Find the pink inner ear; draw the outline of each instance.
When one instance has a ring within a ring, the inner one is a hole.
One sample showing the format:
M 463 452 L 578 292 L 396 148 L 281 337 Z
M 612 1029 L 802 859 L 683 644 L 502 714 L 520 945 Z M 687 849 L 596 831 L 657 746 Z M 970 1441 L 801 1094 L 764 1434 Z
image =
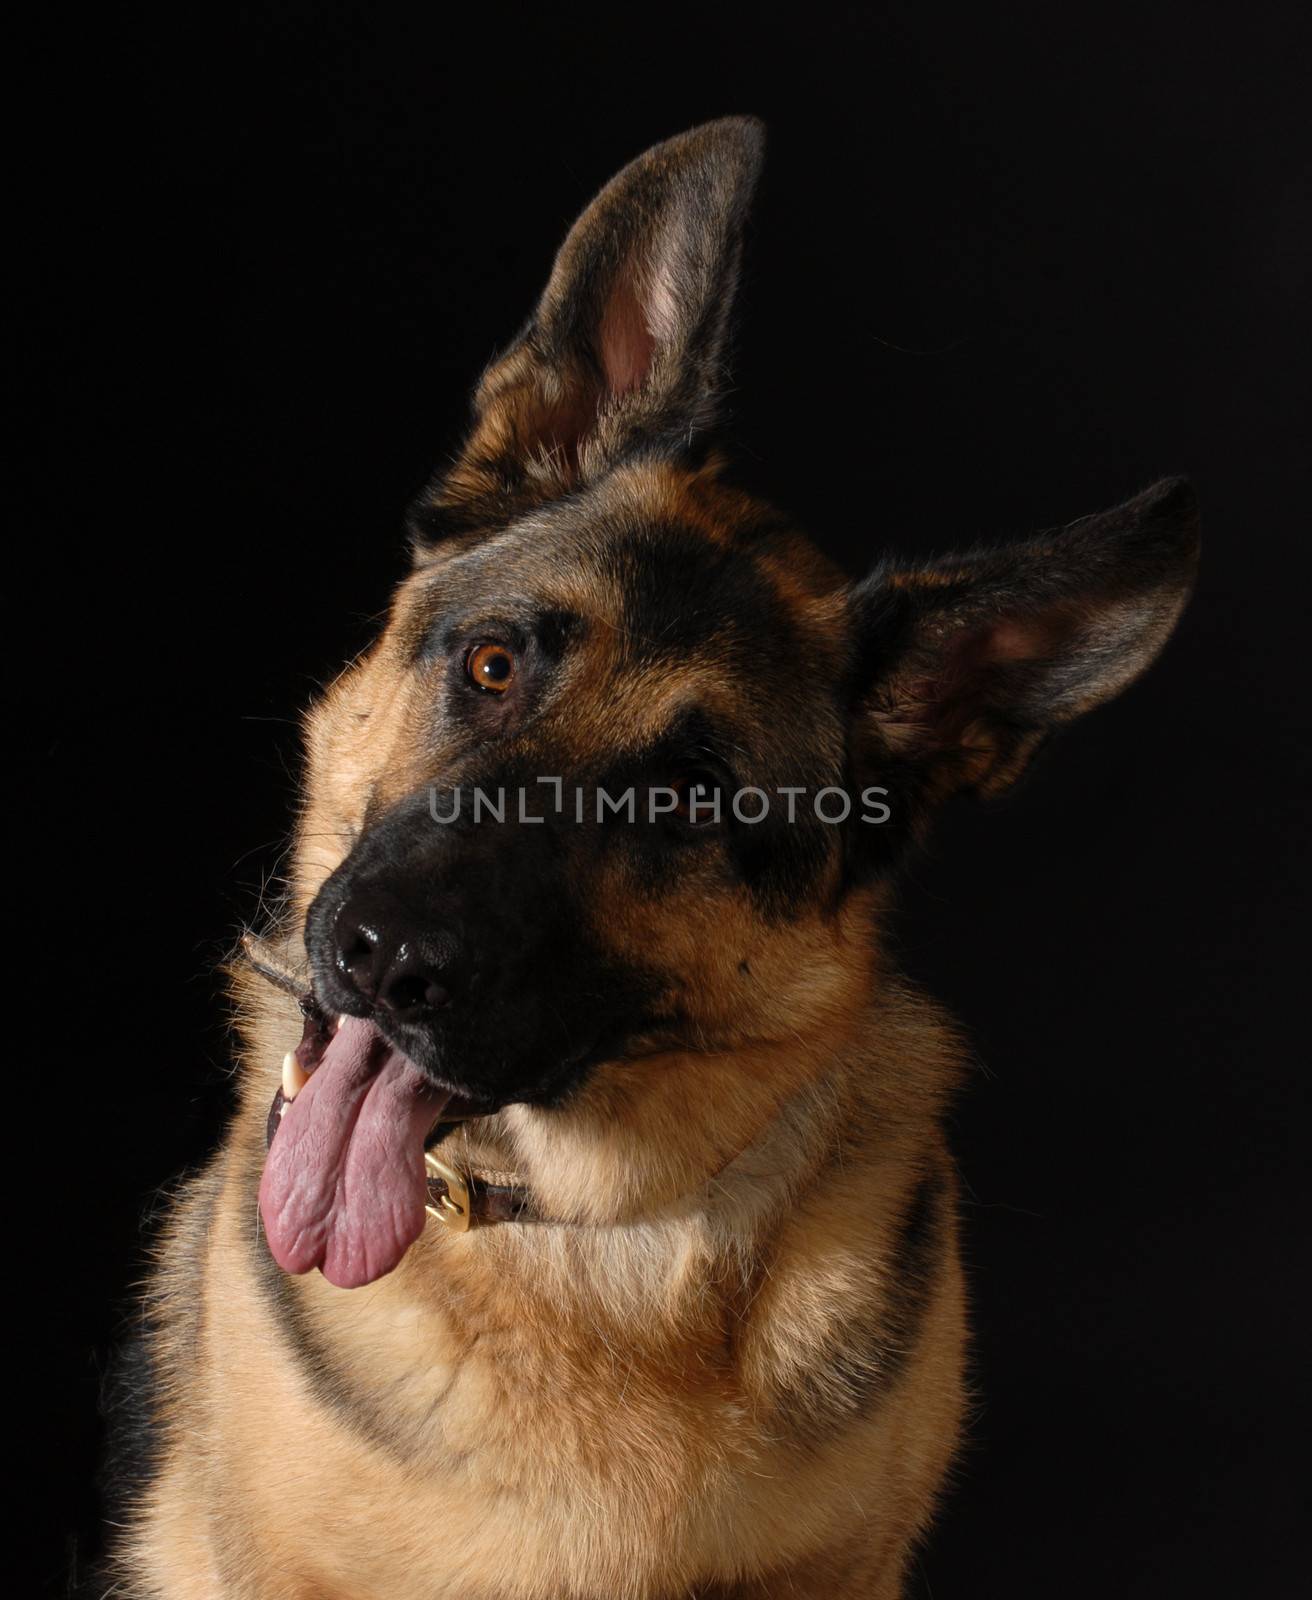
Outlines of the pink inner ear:
M 1013 621 L 996 624 L 990 631 L 987 640 L 987 656 L 991 661 L 1002 662 L 1032 659 L 1042 648 L 1041 632 L 1037 628 Z
M 886 726 L 924 733 L 932 732 L 937 743 L 944 746 L 956 743 L 981 709 L 980 692 L 981 677 L 989 668 L 1041 659 L 1053 651 L 1060 638 L 1060 615 L 1001 619 L 961 633 L 944 644 L 934 668 L 901 677 L 880 716 Z
M 598 337 L 599 354 L 608 395 L 624 396 L 642 387 L 650 374 L 656 346 L 643 306 L 636 292 L 631 270 L 626 269 L 620 275 L 608 299 L 601 321 Z
M 984 636 L 981 656 L 994 664 L 1043 660 L 1058 651 L 1079 622 L 1073 608 L 1066 606 L 1051 606 L 1045 611 L 1022 618 L 1002 620 L 991 625 Z

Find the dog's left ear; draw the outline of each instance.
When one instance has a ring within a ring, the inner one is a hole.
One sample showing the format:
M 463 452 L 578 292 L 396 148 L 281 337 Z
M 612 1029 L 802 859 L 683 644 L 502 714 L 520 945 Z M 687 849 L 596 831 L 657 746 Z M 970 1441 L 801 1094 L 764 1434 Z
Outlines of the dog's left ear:
M 646 151 L 607 184 L 575 223 L 560 250 L 541 301 L 513 345 L 486 371 L 474 396 L 474 429 L 453 469 L 437 479 L 411 511 L 412 532 L 420 546 L 445 534 L 490 529 L 600 477 L 618 462 L 641 452 L 688 452 L 714 421 L 746 214 L 762 160 L 765 131 L 754 118 L 728 118 L 705 124 Z
M 1187 600 L 1196 570 L 1199 541 L 1197 502 L 1186 479 L 1164 480 L 1119 507 L 1026 543 L 949 558 L 915 570 L 878 569 L 852 593 L 857 643 L 856 757 L 859 774 L 900 769 L 929 801 L 965 788 L 990 797 L 1009 786 L 1048 734 L 1123 690 L 1151 664 L 1168 638 Z

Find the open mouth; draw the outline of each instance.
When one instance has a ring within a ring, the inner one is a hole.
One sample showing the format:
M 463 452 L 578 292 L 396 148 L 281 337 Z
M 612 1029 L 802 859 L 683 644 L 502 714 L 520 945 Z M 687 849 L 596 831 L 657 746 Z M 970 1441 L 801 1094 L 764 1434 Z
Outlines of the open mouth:
M 428 1195 L 424 1156 L 425 1145 L 438 1123 L 468 1113 L 465 1101 L 432 1081 L 368 1019 L 344 1016 L 334 1024 L 308 1005 L 302 1043 L 285 1059 L 283 1083 L 270 1114 L 268 1152 L 259 1191 L 259 1205 L 269 1246 L 278 1264 L 289 1273 L 306 1273 L 317 1266 L 331 1283 L 345 1289 L 362 1286 L 393 1270 L 424 1228 Z

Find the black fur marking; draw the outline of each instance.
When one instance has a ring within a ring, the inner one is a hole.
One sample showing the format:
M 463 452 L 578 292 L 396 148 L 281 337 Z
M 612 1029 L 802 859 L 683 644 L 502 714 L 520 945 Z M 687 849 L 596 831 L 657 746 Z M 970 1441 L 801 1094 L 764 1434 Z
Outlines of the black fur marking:
M 740 549 L 713 544 L 696 532 L 666 526 L 635 531 L 607 543 L 603 572 L 620 587 L 626 626 L 625 651 L 636 665 L 681 658 L 706 649 L 712 642 L 724 655 L 727 668 L 739 661 L 759 672 L 763 656 L 767 660 L 771 645 L 782 654 L 791 631 L 789 615 L 751 555 Z
M 99 1407 L 105 1424 L 105 1447 L 98 1478 L 104 1525 L 118 1529 L 131 1524 L 162 1466 L 173 1419 L 161 1391 L 173 1385 L 162 1352 L 163 1320 L 152 1294 L 132 1310 L 104 1376 Z M 198 1285 L 202 1282 L 200 1255 L 211 1228 L 220 1188 L 212 1166 L 194 1178 L 179 1205 L 185 1208 L 173 1247 L 192 1256 L 191 1280 Z M 203 1320 L 203 1303 L 198 1293 L 183 1311 L 169 1310 L 168 1353 L 176 1362 L 198 1352 Z M 111 1554 L 97 1562 L 74 1594 L 87 1600 L 122 1592 Z
M 788 916 L 811 894 L 836 841 L 836 830 L 815 820 L 809 797 L 839 777 L 824 771 L 808 736 L 814 722 L 800 665 L 806 658 L 791 613 L 758 563 L 751 543 L 720 547 L 694 531 L 661 526 L 607 545 L 604 574 L 619 585 L 626 622 L 625 646 L 630 661 L 637 666 L 712 660 L 725 673 L 752 685 L 753 699 L 778 707 L 779 725 L 798 729 L 788 768 L 766 773 L 739 744 L 752 736 L 732 728 L 722 730 L 718 741 L 734 766 L 737 784 L 761 786 L 770 794 L 771 810 L 763 823 L 726 823 L 735 874 L 750 888 L 764 914 Z M 808 790 L 791 823 L 785 820 L 778 785 L 802 785 Z
M 107 1447 L 101 1473 L 106 1508 L 112 1520 L 153 1481 L 159 1465 L 161 1438 L 152 1407 L 159 1377 L 154 1348 L 154 1330 L 143 1310 L 113 1356 L 107 1369 L 101 1395 L 101 1409 L 106 1425 Z
M 871 1301 L 854 1313 L 832 1345 L 818 1353 L 810 1373 L 780 1398 L 779 1420 L 800 1442 L 817 1443 L 869 1412 L 894 1389 L 918 1343 L 943 1254 L 945 1211 L 949 1188 L 941 1171 L 935 1170 L 923 1176 L 912 1191 L 891 1249 L 878 1264 L 880 1287 Z

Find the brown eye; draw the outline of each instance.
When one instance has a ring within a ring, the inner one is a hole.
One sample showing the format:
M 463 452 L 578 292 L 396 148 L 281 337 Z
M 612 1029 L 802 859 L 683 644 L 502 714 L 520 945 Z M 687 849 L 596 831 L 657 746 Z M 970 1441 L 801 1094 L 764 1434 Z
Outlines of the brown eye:
M 486 642 L 471 649 L 466 658 L 466 673 L 470 681 L 482 689 L 498 694 L 504 693 L 510 686 L 515 676 L 516 662 L 513 653 L 503 645 Z
M 725 799 L 721 783 L 712 773 L 698 769 L 683 772 L 672 780 L 670 787 L 678 797 L 673 815 L 695 826 L 704 826 L 724 820 Z

